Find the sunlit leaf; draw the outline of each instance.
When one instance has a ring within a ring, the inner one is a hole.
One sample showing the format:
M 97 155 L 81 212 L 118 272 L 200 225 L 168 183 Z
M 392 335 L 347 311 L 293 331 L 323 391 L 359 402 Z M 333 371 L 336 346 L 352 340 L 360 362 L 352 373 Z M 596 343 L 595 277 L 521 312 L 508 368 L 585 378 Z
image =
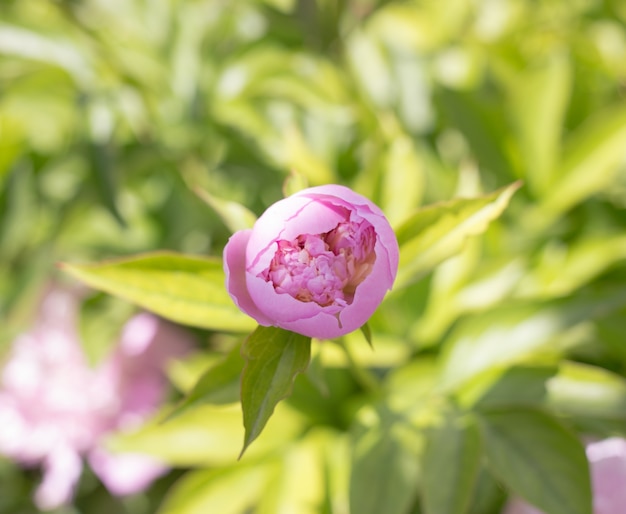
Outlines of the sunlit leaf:
M 558 177 L 552 184 L 549 195 L 545 197 L 544 203 L 540 208 L 540 215 L 556 216 L 589 196 L 611 185 L 620 164 L 624 163 L 626 143 L 626 104 L 619 104 L 600 111 L 591 118 L 568 139 L 564 150 L 563 163 L 558 173 Z
M 397 228 L 397 235 L 400 248 L 400 264 L 396 286 L 404 286 L 418 279 L 437 265 L 460 250 L 468 237 L 482 233 L 494 219 L 500 216 L 508 204 L 511 197 L 521 184 L 516 182 L 507 187 L 487 195 L 476 198 L 461 198 L 422 208 Z
M 121 432 L 111 435 L 106 442 L 107 447 L 116 452 L 131 453 L 143 453 L 154 457 L 173 466 L 185 467 L 194 466 L 227 466 L 235 462 L 241 450 L 241 442 L 244 436 L 244 428 L 241 421 L 241 405 L 237 403 L 228 405 L 218 405 L 204 404 L 186 410 L 179 415 L 164 422 L 163 418 L 167 411 L 156 415 L 150 422 L 131 432 Z M 251 462 L 283 446 L 289 441 L 294 440 L 303 429 L 304 418 L 284 405 L 279 405 L 263 433 L 247 451 L 245 462 Z
M 607 421 L 615 423 L 626 430 L 626 380 L 621 376 L 599 367 L 573 362 L 565 361 L 560 364 L 558 374 L 550 380 L 547 385 L 549 404 L 560 413 L 572 416 L 600 422 Z
M 280 463 L 270 483 L 267 487 L 255 511 L 258 514 L 274 514 L 280 512 L 291 512 L 301 514 L 319 514 L 324 494 L 326 447 L 330 441 L 329 434 L 317 432 L 313 430 L 295 444 L 289 446 L 281 456 Z M 306 483 L 306 487 L 301 486 Z
M 82 47 L 60 39 L 49 37 L 24 28 L 3 24 L 0 28 L 0 53 L 7 55 L 12 55 L 24 58 L 40 60 L 44 63 L 64 69 L 80 83 L 85 85 L 92 77 L 92 71 L 89 61 L 82 52 Z
M 245 435 L 242 454 L 259 435 L 279 402 L 290 394 L 295 376 L 305 371 L 310 360 L 311 338 L 275 327 L 263 327 L 259 326 L 248 338 L 241 349 L 246 362 L 241 381 L 241 394 L 245 431 Z
M 246 514 L 257 501 L 272 476 L 273 466 L 268 462 L 252 466 L 238 465 L 225 467 L 217 469 L 209 469 L 190 472 L 177 482 L 159 509 L 157 514 L 199 514 L 213 512 L 223 514 Z
M 441 386 L 445 389 L 457 389 L 470 379 L 490 369 L 503 368 L 535 358 L 540 360 L 548 357 L 553 361 L 561 349 L 555 344 L 557 339 L 573 333 L 582 322 L 603 316 L 620 307 L 626 302 L 626 293 L 618 288 L 594 294 L 580 295 L 575 298 L 553 302 L 542 302 L 503 306 L 470 318 L 457 325 L 449 337 L 441 357 Z
M 289 174 L 288 174 L 283 183 L 283 195 L 286 197 L 290 196 L 300 191 L 309 187 L 309 182 L 306 176 L 296 170 L 290 170 Z
M 389 60 L 382 49 L 380 44 L 361 30 L 354 30 L 347 42 L 347 51 L 348 61 L 359 88 L 368 96 L 375 105 L 382 106 L 387 106 L 391 103 L 394 92 L 392 76 Z
M 603 237 L 589 236 L 569 245 L 548 245 L 544 250 L 535 266 L 526 274 L 518 289 L 520 296 L 527 297 L 531 296 L 545 298 L 564 296 L 573 292 L 612 266 L 626 258 L 626 236 L 621 234 L 610 236 L 608 234 Z
M 538 410 L 531 409 L 515 408 L 516 409 L 501 409 L 484 412 L 478 418 L 482 433 L 489 466 L 497 478 L 503 482 L 511 491 L 549 514 L 592 514 L 591 489 L 587 459 L 581 442 L 576 435 L 565 428 L 552 417 Z
M 538 63 L 534 63 L 522 73 L 511 78 L 510 90 L 511 94 L 511 111 L 515 122 L 526 171 L 526 175 L 529 185 L 536 194 L 541 195 L 546 193 L 553 178 L 560 153 L 562 129 L 571 87 L 571 62 L 567 52 L 554 52 Z
M 384 171 L 382 175 L 383 182 L 382 193 L 382 208 L 391 224 L 396 226 L 410 216 L 421 203 L 423 192 L 425 176 L 423 160 L 416 150 L 413 142 L 408 136 L 399 134 L 393 140 L 386 158 Z
M 168 252 L 159 252 L 129 258 L 84 265 L 72 264 L 62 264 L 62 269 L 88 285 L 137 304 L 164 317 L 180 323 L 210 329 L 243 332 L 251 330 L 254 326 L 254 322 L 238 310 L 226 290 L 221 259 L 194 257 Z

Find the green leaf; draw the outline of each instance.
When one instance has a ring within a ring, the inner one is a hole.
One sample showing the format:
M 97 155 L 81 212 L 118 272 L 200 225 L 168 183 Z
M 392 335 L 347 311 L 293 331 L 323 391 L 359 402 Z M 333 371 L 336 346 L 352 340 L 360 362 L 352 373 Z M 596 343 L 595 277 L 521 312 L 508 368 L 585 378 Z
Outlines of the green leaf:
M 558 173 L 558 179 L 554 181 L 549 194 L 540 208 L 539 215 L 556 216 L 591 195 L 611 185 L 616 172 L 624 159 L 624 149 L 626 145 L 626 102 L 616 106 L 610 106 L 592 117 L 572 136 L 568 139 L 564 153 L 562 166 Z
M 81 265 L 65 263 L 61 265 L 62 269 L 92 287 L 120 297 L 176 322 L 188 325 L 209 329 L 242 332 L 252 330 L 254 326 L 253 320 L 238 310 L 226 290 L 224 273 L 220 259 L 190 256 L 169 252 L 158 252 L 95 264 Z
M 505 492 L 499 483 L 493 477 L 486 467 L 484 461 L 478 475 L 471 504 L 466 514 L 480 514 L 501 512 L 506 498 Z
M 356 427 L 355 433 L 350 491 L 350 512 L 362 514 L 405 514 L 415 499 L 419 474 L 419 454 L 422 442 L 419 434 L 401 418 L 388 411 L 375 412 L 367 406 L 362 414 L 362 424 Z
M 605 421 L 616 422 L 624 431 L 626 427 L 626 381 L 623 377 L 602 368 L 584 364 L 566 361 L 560 364 L 558 374 L 548 382 L 548 401 L 551 406 L 560 413 L 576 417 L 586 418 L 594 423 Z
M 326 476 L 326 454 L 330 445 L 335 442 L 332 433 L 313 429 L 295 444 L 290 445 L 281 452 L 277 473 L 272 477 L 271 483 L 267 485 L 262 498 L 255 507 L 255 514 L 275 514 L 281 512 L 303 514 L 320 514 L 320 506 L 323 502 L 325 494 L 324 484 L 330 477 Z
M 397 231 L 397 236 L 400 247 L 400 263 L 396 287 L 405 286 L 415 281 L 428 272 L 438 264 L 461 250 L 467 238 L 484 232 L 490 223 L 501 215 L 515 191 L 522 185 L 519 181 L 490 194 L 475 198 L 460 198 L 426 207 L 421 209 L 402 224 Z
M 557 343 L 561 337 L 566 343 L 568 336 L 575 336 L 584 321 L 604 316 L 624 305 L 626 301 L 626 292 L 619 287 L 585 294 L 580 293 L 575 297 L 558 301 L 515 304 L 498 307 L 466 319 L 456 325 L 446 341 L 441 357 L 441 373 L 440 386 L 446 390 L 457 390 L 469 380 L 490 369 L 503 368 L 533 359 L 537 362 L 553 361 L 555 356 L 564 348 Z
M 158 415 L 152 420 L 133 432 L 120 432 L 112 435 L 107 441 L 107 446 L 111 451 L 123 453 L 141 453 L 153 456 L 173 466 L 183 467 L 196 466 L 227 466 L 235 462 L 241 449 L 241 441 L 244 436 L 244 428 L 241 422 L 241 405 L 237 403 L 228 405 L 203 404 L 187 410 L 166 422 L 162 422 L 162 415 Z M 248 451 L 247 456 L 250 461 L 261 457 L 280 448 L 300 435 L 305 421 L 301 415 L 285 404 L 277 407 L 271 421 L 252 447 Z
M 481 413 L 478 418 L 482 433 L 489 466 L 495 476 L 505 484 L 514 493 L 539 508 L 547 514 L 592 514 L 591 490 L 588 464 L 583 446 L 576 434 L 568 430 L 546 413 L 528 408 L 494 410 Z
M 422 460 L 422 464 L 424 471 L 422 481 L 422 503 L 425 514 L 464 514 L 469 506 L 478 474 L 481 457 L 481 443 L 478 431 L 467 416 L 463 417 L 457 412 L 445 412 L 441 423 L 426 430 L 426 443 Z
M 493 95 L 483 95 L 472 92 L 453 91 L 439 87 L 435 94 L 440 101 L 444 111 L 450 119 L 452 124 L 459 130 L 470 145 L 471 153 L 478 161 L 479 167 L 493 173 L 497 173 L 501 176 L 513 177 L 518 175 L 513 168 L 513 161 L 510 150 L 511 146 L 509 132 L 503 129 L 506 125 L 506 117 L 501 105 L 502 101 Z
M 360 327 L 360 329 L 368 344 L 372 349 L 374 349 L 371 329 L 368 323 L 366 323 Z
M 547 393 L 546 382 L 556 373 L 557 367 L 550 365 L 519 365 L 508 368 L 495 368 L 482 373 L 458 390 L 456 397 L 460 405 L 477 408 L 498 407 L 517 405 L 539 405 L 546 399 Z
M 290 196 L 300 191 L 309 187 L 309 182 L 306 176 L 300 173 L 296 170 L 292 169 L 284 180 L 282 188 L 283 194 L 286 197 Z
M 97 141 L 89 142 L 86 150 L 90 160 L 90 164 L 89 168 L 92 173 L 96 188 L 102 202 L 121 227 L 126 227 L 128 224 L 120 212 L 118 205 L 118 188 L 116 183 L 114 171 L 116 167 L 111 147 L 105 143 Z
M 559 159 L 561 134 L 572 85 L 572 69 L 569 53 L 560 49 L 545 55 L 541 54 L 539 62 L 533 63 L 522 72 L 513 76 L 510 83 L 510 111 L 516 126 L 520 148 L 525 166 L 525 175 L 532 190 L 540 197 L 548 191 L 556 169 L 555 163 Z
M 212 512 L 223 514 L 245 514 L 256 502 L 263 492 L 270 479 L 272 467 L 266 463 L 258 464 L 251 466 L 236 465 L 215 469 L 193 471 L 187 474 L 174 485 L 158 512 L 160 514 L 200 514 Z M 239 490 L 243 494 L 233 494 Z
M 232 233 L 252 227 L 256 221 L 256 215 L 244 206 L 236 202 L 219 198 L 199 187 L 195 187 L 194 191 L 198 197 L 206 203 L 217 213 L 224 223 Z
M 522 297 L 541 297 L 545 298 L 569 295 L 612 266 L 626 258 L 626 236 L 621 234 L 611 236 L 605 233 L 601 236 L 593 235 L 567 245 L 548 244 L 540 255 L 537 263 L 526 275 L 518 290 Z
M 391 138 L 389 150 L 384 163 L 384 169 L 382 176 L 381 206 L 389 221 L 394 227 L 408 218 L 420 204 L 422 199 L 425 179 L 425 166 L 424 159 L 415 148 L 413 140 L 399 131 Z
M 293 382 L 297 374 L 305 371 L 310 360 L 311 338 L 275 327 L 259 327 L 248 338 L 243 345 L 242 353 L 247 362 L 243 371 L 241 383 L 241 395 L 245 432 L 244 443 L 241 455 L 259 435 L 272 414 L 276 405 L 291 393 Z
M 240 354 L 240 346 L 238 345 L 232 350 L 221 360 L 207 369 L 202 375 L 189 393 L 168 415 L 166 420 L 170 419 L 195 406 L 206 403 L 219 404 L 233 403 L 238 400 L 240 377 L 244 362 Z

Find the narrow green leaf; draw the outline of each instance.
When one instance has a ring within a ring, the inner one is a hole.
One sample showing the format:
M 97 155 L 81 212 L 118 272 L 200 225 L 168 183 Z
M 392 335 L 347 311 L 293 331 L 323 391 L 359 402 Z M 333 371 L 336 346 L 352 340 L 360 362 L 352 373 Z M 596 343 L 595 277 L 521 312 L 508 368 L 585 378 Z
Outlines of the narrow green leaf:
M 548 191 L 556 169 L 555 165 L 560 153 L 561 134 L 572 85 L 572 69 L 569 52 L 558 50 L 539 55 L 537 61 L 511 78 L 509 90 L 510 110 L 515 126 L 522 155 L 524 159 L 525 175 L 532 190 L 541 197 Z
M 126 227 L 127 224 L 119 210 L 118 205 L 118 196 L 117 187 L 114 174 L 115 165 L 112 150 L 106 143 L 96 141 L 88 143 L 87 150 L 91 163 L 90 168 L 92 172 L 97 191 L 104 205 L 121 227 Z
M 367 342 L 372 349 L 374 349 L 371 329 L 368 324 L 369 323 L 366 323 L 360 327 L 360 329 L 364 336 Z
M 194 191 L 198 197 L 206 203 L 216 212 L 227 227 L 232 233 L 244 229 L 251 228 L 254 224 L 256 220 L 256 215 L 244 206 L 236 202 L 219 198 L 200 188 L 196 187 Z
M 310 360 L 311 338 L 275 327 L 259 327 L 246 340 L 241 351 L 247 362 L 243 371 L 241 383 L 241 395 L 245 432 L 244 443 L 241 455 L 259 435 L 272 414 L 276 405 L 291 393 L 293 382 L 297 374 L 305 371 Z
M 540 208 L 540 215 L 555 216 L 571 207 L 583 199 L 611 185 L 616 172 L 624 159 L 624 149 L 626 145 L 626 103 L 604 109 L 590 119 L 568 139 L 563 158 L 563 163 L 544 203 Z
M 399 131 L 391 140 L 389 150 L 384 162 L 384 169 L 382 176 L 381 206 L 393 227 L 397 226 L 411 215 L 420 204 L 422 199 L 425 179 L 425 165 L 423 156 L 419 154 L 412 139 Z
M 471 500 L 478 474 L 482 455 L 480 437 L 475 425 L 471 424 L 467 416 L 463 417 L 457 412 L 446 412 L 441 423 L 426 430 L 426 442 L 422 463 L 425 472 L 422 479 L 422 503 L 425 514 L 464 514 L 468 508 Z
M 244 362 L 240 354 L 240 346 L 236 346 L 223 359 L 208 368 L 202 375 L 187 396 L 168 414 L 166 421 L 180 414 L 186 410 L 195 406 L 205 403 L 220 404 L 235 403 L 238 399 L 240 377 Z
M 585 418 L 597 423 L 604 421 L 614 422 L 626 428 L 626 380 L 620 376 L 602 368 L 573 362 L 561 362 L 558 374 L 549 381 L 547 385 L 549 404 L 560 413 L 571 416 Z
M 388 411 L 378 412 L 368 411 L 364 416 L 364 424 L 356 428 L 353 449 L 352 472 L 350 482 L 350 512 L 362 514 L 405 514 L 415 499 L 419 474 L 419 454 L 422 442 L 419 434 L 402 419 Z
M 187 256 L 170 252 L 158 252 L 121 259 L 86 265 L 62 264 L 62 269 L 88 285 L 127 300 L 176 322 L 208 329 L 245 332 L 254 329 L 254 321 L 238 310 L 226 291 L 224 273 L 220 259 Z
M 446 390 L 457 390 L 471 379 L 486 371 L 500 369 L 534 359 L 543 359 L 538 362 L 545 362 L 546 355 L 554 357 L 561 350 L 556 343 L 559 339 L 575 333 L 583 322 L 604 316 L 624 305 L 626 301 L 626 292 L 621 287 L 616 287 L 552 302 L 534 302 L 498 307 L 477 315 L 467 318 L 458 324 L 446 340 L 441 357 L 441 373 L 440 386 Z
M 563 427 L 557 420 L 545 413 L 529 408 L 515 408 L 494 410 L 481 413 L 479 419 L 490 469 L 514 494 L 518 495 L 548 514 L 592 514 L 591 490 L 588 465 L 584 449 L 577 435 Z
M 478 235 L 486 230 L 490 222 L 499 217 L 507 206 L 514 192 L 521 186 L 521 182 L 517 182 L 490 194 L 475 198 L 460 198 L 426 207 L 418 211 L 401 225 L 396 232 L 400 248 L 400 265 L 396 282 L 397 287 L 405 286 L 415 281 L 428 272 L 438 264 L 461 250 L 468 236 Z

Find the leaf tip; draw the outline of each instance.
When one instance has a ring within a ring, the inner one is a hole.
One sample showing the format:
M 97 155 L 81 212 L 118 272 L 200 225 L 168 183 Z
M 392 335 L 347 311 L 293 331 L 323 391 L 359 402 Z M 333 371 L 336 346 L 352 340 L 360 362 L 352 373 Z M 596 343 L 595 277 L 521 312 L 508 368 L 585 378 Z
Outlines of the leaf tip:
M 366 323 L 360 327 L 360 329 L 364 336 L 366 340 L 366 341 L 372 350 L 375 350 L 373 343 L 372 333 L 368 323 Z

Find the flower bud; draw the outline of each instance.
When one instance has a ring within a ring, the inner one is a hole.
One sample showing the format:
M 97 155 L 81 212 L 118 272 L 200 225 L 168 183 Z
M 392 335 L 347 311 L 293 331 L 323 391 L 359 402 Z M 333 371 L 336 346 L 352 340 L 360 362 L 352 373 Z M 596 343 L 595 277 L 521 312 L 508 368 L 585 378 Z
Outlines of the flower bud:
M 346 334 L 362 326 L 374 312 L 393 283 L 398 268 L 398 246 L 395 234 L 381 210 L 369 200 L 345 187 L 336 185 L 326 185 L 303 190 L 270 206 L 251 229 L 235 232 L 224 249 L 224 264 L 228 292 L 240 309 L 264 326 L 275 326 L 311 337 L 332 338 Z

